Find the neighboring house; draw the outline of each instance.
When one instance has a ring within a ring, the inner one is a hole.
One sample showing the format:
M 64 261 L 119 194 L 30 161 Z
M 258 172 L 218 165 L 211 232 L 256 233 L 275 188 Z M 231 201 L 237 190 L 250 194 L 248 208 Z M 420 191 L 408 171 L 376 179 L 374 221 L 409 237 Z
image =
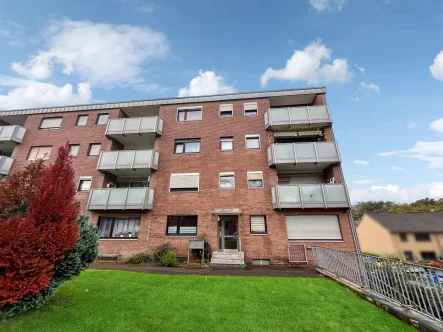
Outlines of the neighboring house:
M 393 256 L 406 259 L 412 261 L 418 261 L 437 260 L 443 252 L 443 212 L 439 211 L 431 212 L 384 213 L 369 213 L 364 215 L 357 228 L 357 232 L 361 249 L 363 251 L 382 255 L 383 256 Z
M 0 174 L 7 175 L 9 171 L 21 169 L 37 158 L 54 160 L 58 148 L 69 140 L 78 187 L 78 199 L 82 210 L 91 213 L 91 222 L 99 225 L 100 253 L 127 257 L 139 252 L 150 251 L 165 242 L 171 243 L 178 256 L 186 257 L 190 239 L 205 235 L 214 251 L 213 263 L 230 263 L 277 264 L 306 260 L 305 252 L 311 258 L 310 247 L 315 244 L 355 252 L 355 225 L 351 222 L 349 197 L 341 169 L 341 160 L 332 128 L 332 120 L 325 98 L 326 88 L 309 88 L 181 98 L 173 98 L 8 111 L 0 112 Z

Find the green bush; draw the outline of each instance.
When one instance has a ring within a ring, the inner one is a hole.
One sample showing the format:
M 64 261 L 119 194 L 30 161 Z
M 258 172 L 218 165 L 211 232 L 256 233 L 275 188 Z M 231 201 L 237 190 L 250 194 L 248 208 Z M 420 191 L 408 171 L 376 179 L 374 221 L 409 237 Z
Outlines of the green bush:
M 162 261 L 163 256 L 165 256 L 167 252 L 172 251 L 172 248 L 170 243 L 167 242 L 159 246 L 154 250 L 153 257 L 153 261 L 156 263 L 161 263 Z
M 128 263 L 133 264 L 145 264 L 150 262 L 151 260 L 149 254 L 147 253 L 141 252 L 143 253 L 138 253 L 134 255 L 128 259 Z
M 212 253 L 210 244 L 208 241 L 205 237 L 206 236 L 202 236 L 198 238 L 201 240 L 204 240 L 204 258 L 208 260 L 211 253 L 211 251 Z M 193 256 L 197 256 L 200 260 L 202 255 L 202 250 L 200 249 L 193 249 L 192 252 Z
M 369 252 L 362 251 L 361 253 L 365 255 L 368 255 L 377 257 L 381 257 L 381 255 Z
M 177 260 L 176 255 L 174 251 L 169 251 L 162 257 L 161 261 L 161 265 L 167 267 L 173 267 L 177 266 Z

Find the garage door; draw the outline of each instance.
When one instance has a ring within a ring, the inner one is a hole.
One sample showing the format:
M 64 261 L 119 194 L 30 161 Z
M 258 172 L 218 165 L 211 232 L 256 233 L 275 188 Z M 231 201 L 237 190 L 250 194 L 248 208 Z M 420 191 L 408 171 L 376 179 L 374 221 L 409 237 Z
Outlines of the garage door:
M 339 225 L 338 216 L 334 215 L 299 215 L 297 216 L 286 216 L 287 234 L 289 240 L 342 240 L 341 230 Z

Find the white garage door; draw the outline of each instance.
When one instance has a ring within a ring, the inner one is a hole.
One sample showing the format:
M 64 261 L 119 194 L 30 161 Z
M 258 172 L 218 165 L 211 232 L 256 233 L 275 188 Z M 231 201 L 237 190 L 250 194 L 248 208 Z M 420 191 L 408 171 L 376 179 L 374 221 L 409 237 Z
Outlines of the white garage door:
M 337 215 L 299 215 L 297 216 L 286 216 L 286 220 L 288 239 L 291 240 L 342 240 L 340 228 Z

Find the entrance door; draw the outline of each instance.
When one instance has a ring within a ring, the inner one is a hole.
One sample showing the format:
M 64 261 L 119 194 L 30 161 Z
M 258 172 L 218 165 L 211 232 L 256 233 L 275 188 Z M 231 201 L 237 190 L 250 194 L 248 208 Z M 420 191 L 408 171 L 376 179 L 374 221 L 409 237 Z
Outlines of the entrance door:
M 233 251 L 238 252 L 238 216 L 219 216 L 219 251 Z

